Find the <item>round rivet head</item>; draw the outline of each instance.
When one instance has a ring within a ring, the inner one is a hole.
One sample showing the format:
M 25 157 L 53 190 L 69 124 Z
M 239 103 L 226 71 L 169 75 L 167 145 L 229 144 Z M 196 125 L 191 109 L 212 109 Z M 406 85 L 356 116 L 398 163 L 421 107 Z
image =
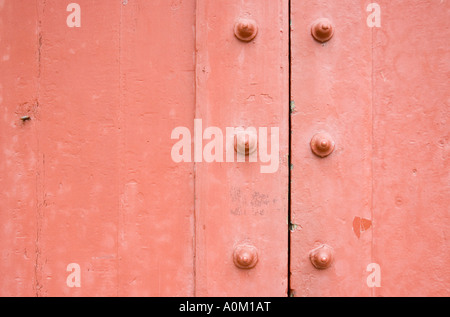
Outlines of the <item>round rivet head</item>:
M 329 155 L 333 152 L 335 145 L 335 143 L 331 136 L 327 133 L 322 132 L 324 133 L 319 133 L 313 136 L 310 143 L 311 149 L 314 154 L 320 157 L 325 157 Z
M 256 23 L 254 20 L 246 18 L 241 18 L 235 23 L 234 30 L 235 36 L 240 40 L 246 42 L 248 42 L 252 40 L 256 37 L 258 30 Z
M 333 255 L 332 248 L 326 245 L 322 245 L 310 251 L 310 259 L 312 264 L 318 269 L 324 269 L 329 268 L 333 260 Z
M 322 43 L 327 41 L 331 39 L 334 33 L 334 28 L 332 24 L 328 19 L 324 18 L 320 18 L 313 23 L 311 29 L 311 33 L 315 40 L 316 40 Z
M 237 246 L 236 246 L 233 253 L 233 261 L 235 265 L 239 268 L 244 269 L 249 269 L 254 268 L 258 261 L 258 256 L 256 247 L 252 245 L 248 244 L 242 244 Z
M 249 155 L 256 151 L 257 147 L 257 136 L 253 131 L 238 130 L 235 135 L 234 138 L 234 147 L 236 151 L 237 152 L 243 155 Z

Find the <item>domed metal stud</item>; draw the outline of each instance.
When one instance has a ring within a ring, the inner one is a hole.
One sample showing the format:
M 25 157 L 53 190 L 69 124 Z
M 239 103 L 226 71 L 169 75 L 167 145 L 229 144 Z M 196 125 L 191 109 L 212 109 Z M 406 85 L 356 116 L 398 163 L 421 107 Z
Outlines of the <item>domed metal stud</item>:
M 246 18 L 240 18 L 235 24 L 234 29 L 234 33 L 236 37 L 240 40 L 245 42 L 249 42 L 255 38 L 257 34 L 258 30 L 256 22 L 254 20 Z
M 244 269 L 250 269 L 256 266 L 256 265 L 258 261 L 258 256 L 257 249 L 253 245 L 247 244 L 242 244 L 237 246 L 236 246 L 233 253 L 233 261 L 235 265 L 239 268 Z
M 234 137 L 234 147 L 236 151 L 237 152 L 243 155 L 249 155 L 256 151 L 257 147 L 257 136 L 254 132 L 250 131 L 240 130 L 238 131 L 237 131 Z
M 315 134 L 311 140 L 310 145 L 312 152 L 316 155 L 320 157 L 325 157 L 329 155 L 333 152 L 335 145 L 335 143 L 330 134 L 323 132 L 321 133 Z
M 316 248 L 311 251 L 310 252 L 310 259 L 312 264 L 318 269 L 324 269 L 329 268 L 333 260 L 333 253 L 332 248 L 324 244 Z
M 320 18 L 315 21 L 312 25 L 311 29 L 311 33 L 315 40 L 316 40 L 322 43 L 327 41 L 331 39 L 333 37 L 334 33 L 334 28 L 330 20 L 329 20 L 325 18 Z

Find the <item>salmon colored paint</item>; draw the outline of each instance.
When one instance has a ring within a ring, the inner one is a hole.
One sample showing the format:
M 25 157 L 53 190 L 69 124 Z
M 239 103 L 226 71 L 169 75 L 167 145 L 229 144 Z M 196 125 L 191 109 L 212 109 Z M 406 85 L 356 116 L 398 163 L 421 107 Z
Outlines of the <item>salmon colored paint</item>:
M 219 1 L 199 0 L 197 4 L 196 47 L 197 54 L 196 91 L 196 118 L 201 119 L 204 127 L 216 126 L 225 132 L 227 127 L 255 127 L 258 131 L 258 150 L 252 154 L 256 161 L 250 162 L 249 156 L 238 153 L 234 162 L 196 163 L 196 225 L 196 256 L 195 260 L 196 278 L 196 296 L 286 296 L 288 284 L 288 138 L 288 48 L 288 6 L 286 1 Z M 266 146 L 274 153 L 273 127 L 279 128 L 277 157 L 280 163 L 269 173 L 261 173 L 261 167 L 270 164 L 261 161 L 261 149 Z M 251 41 L 241 41 L 234 35 L 235 25 L 245 18 L 256 22 L 257 34 Z M 249 252 L 244 264 L 234 265 L 233 254 L 243 244 L 248 244 L 251 251 L 256 249 L 256 254 Z M 271 131 L 264 142 L 261 137 L 260 128 L 266 128 Z M 252 263 L 257 255 L 257 263 L 252 269 L 240 268 Z M 234 152 L 234 141 L 226 147 Z M 237 162 L 238 157 L 243 158 L 246 162 Z M 246 150 L 240 151 L 249 153 L 249 143 Z
M 176 164 L 171 158 L 171 130 L 177 126 L 192 126 L 194 117 L 195 69 L 194 49 L 195 1 L 97 1 L 77 0 L 80 10 L 80 27 L 69 27 L 76 19 L 76 8 L 67 12 L 69 1 L 48 0 L 44 1 L 1 1 L 1 133 L 1 214 L 0 247 L 1 295 L 58 296 L 192 296 L 194 292 L 193 246 L 194 224 L 194 192 L 193 163 Z M 19 119 L 24 115 L 30 115 L 30 120 L 23 122 Z
M 406 3 L 399 1 L 379 1 L 383 11 L 382 28 L 374 29 L 373 38 L 373 208 L 373 262 L 377 262 L 381 269 L 381 288 L 374 288 L 374 296 L 450 296 L 450 243 L 447 236 L 450 231 L 449 213 L 450 199 L 450 122 L 449 97 L 450 51 L 445 39 L 450 36 L 449 20 L 450 3 L 446 1 L 414 1 Z M 443 25 L 442 33 L 436 31 L 436 25 Z M 412 49 L 404 49 L 407 44 Z
M 444 1 L 291 1 L 291 140 L 291 220 L 292 224 L 290 257 L 291 269 L 290 291 L 292 296 L 449 296 L 450 281 L 448 244 L 450 191 L 448 76 L 450 68 L 449 49 L 445 39 L 449 36 L 448 19 L 449 3 Z M 333 261 L 328 268 L 317 271 L 306 254 L 322 244 L 328 244 L 333 250 Z M 309 147 L 314 134 L 327 132 L 335 142 L 334 151 L 326 157 L 315 156 Z M 309 31 L 317 19 L 326 19 L 332 23 L 334 30 L 333 36 L 322 44 L 314 39 Z
M 448 1 L 290 0 L 113 0 L 0 0 L 0 296 L 441 296 L 450 296 L 449 242 L 450 166 L 448 88 L 450 67 Z
M 39 139 L 36 134 L 37 130 L 36 118 L 39 114 L 38 91 L 39 84 L 38 75 L 40 70 L 38 49 L 39 45 L 39 39 L 37 35 L 37 11 L 35 7 L 26 5 L 23 1 L 2 1 L 0 7 L 0 60 L 0 144 L 1 148 L 0 157 L 0 270 L 1 274 L 0 291 L 1 296 L 37 296 L 37 278 L 36 271 L 41 268 L 36 266 L 39 255 L 36 241 L 38 228 L 41 224 L 39 211 L 43 191 L 37 185 L 41 178 L 36 172 L 39 163 Z M 21 26 L 15 26 L 18 15 L 22 21 Z M 22 116 L 29 116 L 32 120 L 21 121 Z

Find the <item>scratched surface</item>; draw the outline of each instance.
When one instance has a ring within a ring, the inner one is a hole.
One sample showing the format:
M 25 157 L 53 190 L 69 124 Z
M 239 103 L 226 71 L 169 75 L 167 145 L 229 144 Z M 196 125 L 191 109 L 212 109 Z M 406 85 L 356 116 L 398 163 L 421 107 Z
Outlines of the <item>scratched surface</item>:
M 450 119 L 449 100 L 450 53 L 447 41 L 450 35 L 449 21 L 450 1 L 414 1 L 406 3 L 401 1 L 379 1 L 383 8 L 382 28 L 374 30 L 373 50 L 373 141 L 373 231 L 373 260 L 381 266 L 381 287 L 375 289 L 375 296 L 450 296 L 450 257 L 449 253 L 450 243 L 448 239 L 450 220 Z M 399 19 L 398 11 L 407 19 Z M 436 25 L 442 26 L 437 33 Z
M 371 144 L 372 118 L 371 96 L 372 42 L 371 29 L 367 27 L 363 3 L 352 1 L 318 1 L 314 2 L 292 1 L 291 9 L 291 100 L 295 107 L 291 114 L 292 133 L 291 138 L 291 221 L 292 225 L 291 240 L 291 295 L 296 296 L 369 296 L 371 291 L 365 283 L 365 267 L 371 260 L 371 230 L 365 231 L 358 240 L 352 226 L 355 217 L 371 218 L 371 164 L 372 148 Z M 310 148 L 310 139 L 318 132 L 328 132 L 335 141 L 335 151 L 325 158 L 315 157 Z M 309 251 L 321 244 L 329 245 L 334 251 L 334 261 L 329 269 L 317 270 L 309 261 Z M 311 25 L 317 18 L 328 18 L 335 26 L 335 33 L 331 41 L 321 44 L 313 39 L 310 32 Z
M 279 127 L 279 164 L 273 173 L 261 173 L 261 167 L 270 163 L 262 163 L 259 150 L 264 142 L 259 142 L 256 162 L 237 162 L 237 156 L 233 163 L 196 163 L 196 296 L 286 296 L 288 274 L 288 233 L 287 229 L 288 205 L 288 101 L 288 9 L 287 1 L 216 1 L 202 0 L 197 2 L 197 25 L 196 34 L 197 64 L 196 117 L 201 118 L 204 127 L 215 126 L 225 131 L 227 127 Z M 240 269 L 234 266 L 232 258 L 234 247 L 242 243 L 249 243 L 258 249 L 258 263 L 252 270 Z M 233 33 L 234 24 L 239 17 L 253 18 L 258 25 L 258 34 L 252 42 L 246 43 L 237 40 Z
M 66 25 L 67 1 L 49 0 L 45 1 L 0 1 L 1 67 L 0 75 L 1 131 L 0 249 L 1 295 L 56 296 L 188 296 L 193 294 L 193 163 L 175 164 L 170 157 L 170 133 L 173 126 L 192 126 L 194 110 L 194 25 L 195 1 L 128 1 L 125 6 L 121 1 L 75 1 L 81 6 L 81 27 L 70 28 Z M 81 287 L 69 287 L 66 278 L 72 273 L 65 270 L 71 262 L 80 266 Z M 19 118 L 29 114 L 30 120 L 23 122 Z
M 412 296 L 448 296 L 450 292 L 448 244 L 450 192 L 448 87 L 450 64 L 448 45 L 450 4 L 449 0 L 377 1 L 381 9 L 380 26 L 367 24 L 369 1 L 341 0 L 293 1 L 281 0 L 171 0 L 157 1 L 135 0 L 100 1 L 84 0 L 0 0 L 0 296 L 287 296 Z M 196 140 L 194 118 L 201 119 L 203 128 L 216 127 L 225 132 L 227 127 L 279 127 L 279 161 L 274 173 L 261 173 L 260 149 L 264 142 L 259 143 L 255 162 L 174 162 L 171 156 L 173 128 L 183 127 L 191 132 L 187 143 Z M 258 264 L 252 269 L 240 269 L 233 264 L 233 249 L 244 241 L 258 250 Z M 237 17 L 255 18 L 259 29 L 255 40 L 246 44 L 234 38 L 233 27 Z M 329 132 L 336 144 L 333 154 L 321 159 L 311 152 L 309 142 L 316 132 Z M 335 24 L 335 35 L 324 45 L 311 39 L 310 23 L 325 16 Z M 323 243 L 333 248 L 333 262 L 329 269 L 316 270 L 309 260 L 309 251 Z M 289 149 L 289 109 L 291 113 L 291 140 Z
M 1 109 L 0 122 L 0 142 L 1 146 L 0 173 L 1 188 L 0 193 L 0 243 L 1 247 L 0 270 L 2 277 L 0 285 L 0 291 L 2 295 L 32 296 L 36 294 L 37 276 L 36 263 L 38 259 L 37 238 L 37 209 L 42 197 L 41 178 L 36 173 L 36 168 L 39 164 L 41 155 L 38 150 L 37 126 L 34 120 L 22 122 L 20 118 L 26 115 L 34 117 L 38 114 L 38 77 L 39 71 L 38 52 L 39 42 L 36 33 L 37 12 L 35 7 L 22 4 L 14 1 L 6 3 L 3 0 L 0 4 L 0 37 L 1 41 L 0 64 L 0 105 Z M 16 23 L 16 19 L 19 14 L 23 22 L 17 27 L 12 28 Z
M 448 296 L 450 292 L 448 241 L 450 187 L 448 86 L 450 63 L 447 39 L 450 34 L 448 19 L 450 8 L 449 1 L 376 1 L 381 9 L 380 27 L 372 27 L 366 20 L 370 13 L 366 9 L 371 1 L 317 1 L 313 4 L 294 0 L 291 7 L 292 47 L 292 121 L 291 228 L 291 294 L 295 296 Z M 324 158 L 315 157 L 309 148 L 310 137 L 321 129 L 335 137 L 336 147 L 331 156 Z M 320 17 L 327 17 L 335 23 L 335 36 L 323 45 L 313 41 L 308 33 L 309 23 Z M 308 259 L 308 251 L 321 242 L 334 248 L 334 262 L 330 268 L 319 271 L 314 269 Z M 375 266 L 379 269 L 376 281 Z

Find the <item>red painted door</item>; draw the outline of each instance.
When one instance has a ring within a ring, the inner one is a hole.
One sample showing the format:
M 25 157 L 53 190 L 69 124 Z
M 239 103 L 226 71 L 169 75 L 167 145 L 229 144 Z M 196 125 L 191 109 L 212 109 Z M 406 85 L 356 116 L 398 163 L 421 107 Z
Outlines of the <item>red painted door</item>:
M 288 172 L 289 136 L 288 132 L 289 112 L 287 107 L 289 82 L 288 49 L 288 3 L 284 1 L 220 1 L 198 0 L 196 12 L 196 110 L 195 115 L 198 128 L 194 134 L 194 147 L 200 143 L 203 135 L 205 146 L 201 148 L 195 164 L 195 250 L 195 296 L 285 296 L 288 285 L 288 233 L 287 229 L 288 209 Z M 240 152 L 240 143 L 235 145 L 233 134 L 228 132 L 239 127 L 253 133 L 254 139 L 250 139 L 245 152 L 245 136 Z M 223 148 L 225 153 L 209 158 L 208 144 L 218 140 L 224 143 L 215 148 Z
M 449 50 L 445 39 L 450 35 L 448 17 L 450 6 L 446 1 L 350 1 L 291 1 L 291 195 L 291 274 L 290 287 L 292 296 L 448 296 L 450 292 L 448 244 L 450 188 L 448 84 L 450 67 Z M 326 17 L 316 30 L 319 41 L 313 39 L 310 30 L 315 21 Z M 317 155 L 311 150 L 311 141 Z
M 448 245 L 450 190 L 448 83 L 450 62 L 447 44 L 449 1 L 283 0 L 190 0 L 44 1 L 0 1 L 0 296 L 448 296 L 450 292 Z
M 288 57 L 288 1 L 267 1 L 124 0 L 26 1 L 0 1 L 1 60 L 0 85 L 1 100 L 0 205 L 1 295 L 14 296 L 237 296 L 262 295 L 285 296 L 288 284 L 288 107 L 289 72 Z M 239 154 L 234 148 L 234 136 L 241 128 L 252 132 L 252 149 L 256 144 L 259 150 L 246 156 L 245 133 L 239 133 Z M 238 24 L 239 34 L 234 33 L 236 22 L 254 19 L 258 26 L 257 36 L 250 42 L 245 42 L 246 22 Z M 255 137 L 267 137 L 265 143 Z
M 171 159 L 171 130 L 177 126 L 193 127 L 195 93 L 194 82 L 195 67 L 194 52 L 195 1 L 0 1 L 1 66 L 1 144 L 0 175 L 1 189 L 0 270 L 2 274 L 0 294 L 6 296 L 192 296 L 194 281 L 193 258 L 194 188 L 193 163 L 178 164 Z

